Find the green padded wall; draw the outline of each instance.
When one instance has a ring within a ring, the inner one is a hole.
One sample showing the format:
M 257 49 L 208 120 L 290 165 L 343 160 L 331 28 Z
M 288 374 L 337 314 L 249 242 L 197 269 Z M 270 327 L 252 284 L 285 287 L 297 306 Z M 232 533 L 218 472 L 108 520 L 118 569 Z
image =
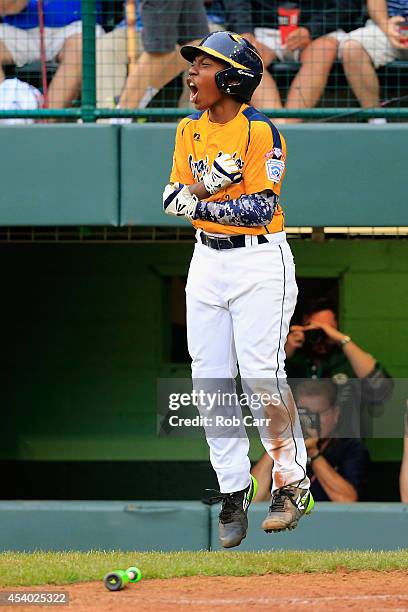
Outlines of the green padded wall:
M 311 124 L 300 126 L 281 126 L 288 145 L 288 168 L 282 193 L 282 203 L 286 212 L 286 222 L 288 226 L 310 225 L 315 226 L 403 226 L 408 224 L 405 179 L 407 151 L 408 124 L 392 124 L 383 126 L 354 124 Z
M 170 172 L 175 131 L 175 124 L 136 124 L 122 127 L 103 125 L 45 125 L 2 127 L 3 152 L 0 167 L 1 192 L 0 197 L 0 225 L 117 225 L 119 221 L 123 225 L 181 225 L 180 221 L 172 219 L 162 213 L 162 191 Z M 391 124 L 383 126 L 352 124 L 310 124 L 282 127 L 288 143 L 288 171 L 282 195 L 282 203 L 287 213 L 287 226 L 408 225 L 405 188 L 407 124 Z
M 0 176 L 0 225 L 68 225 L 89 224 L 98 225 L 118 225 L 118 129 L 112 126 L 58 125 L 35 125 L 31 126 L 2 126 Z
M 347 124 L 282 125 L 281 130 L 287 141 L 288 150 L 287 173 L 282 192 L 281 202 L 286 212 L 286 222 L 288 226 L 385 226 L 408 225 L 405 179 L 407 151 L 408 124 L 389 124 L 384 126 Z M 121 149 L 121 224 L 164 225 L 182 225 L 182 221 L 165 216 L 161 211 L 162 191 L 168 180 L 171 167 L 175 133 L 175 126 L 170 124 L 158 125 L 132 125 L 122 128 Z
M 162 194 L 164 187 L 168 182 L 171 167 L 176 127 L 175 124 L 156 124 L 151 125 L 132 125 L 121 128 L 121 225 L 133 225 L 178 226 L 182 225 L 189 226 L 187 222 L 165 215 L 162 210 Z
M 397 503 L 389 504 L 371 503 L 345 504 L 326 502 L 319 502 L 310 516 L 304 517 L 295 531 L 269 534 L 259 528 L 265 516 L 266 504 L 256 503 L 252 504 L 249 510 L 250 529 L 247 536 L 240 546 L 241 551 L 279 550 L 397 550 L 408 546 L 408 504 Z M 212 548 L 217 551 L 222 549 L 218 539 L 218 508 L 214 505 L 211 509 L 212 525 Z
M 155 434 L 155 411 L 156 381 L 158 377 L 189 376 L 189 364 L 174 364 L 166 361 L 163 345 L 166 329 L 166 309 L 163 300 L 164 274 L 187 274 L 193 244 L 60 244 L 0 245 L 2 300 L 0 304 L 2 327 L 2 400 L 4 408 L 0 433 L 0 459 L 49 460 L 207 460 L 207 444 L 192 440 L 158 439 Z M 384 363 L 395 377 L 408 377 L 408 316 L 404 297 L 408 292 L 408 239 L 395 240 L 356 240 L 313 242 L 299 239 L 291 242 L 297 264 L 297 276 L 338 277 L 340 282 L 341 328 Z M 401 441 L 389 440 L 370 442 L 373 459 L 398 460 L 401 455 Z M 403 403 L 389 417 L 402 427 Z M 260 447 L 255 442 L 252 446 L 252 458 L 259 457 Z
M 59 551 L 115 550 L 134 551 L 137 565 L 137 551 L 206 550 L 221 550 L 218 535 L 218 516 L 220 505 L 210 506 L 197 502 L 164 501 L 160 502 L 130 501 L 123 502 L 43 501 L 12 502 L 3 500 L 0 504 L 0 551 L 18 551 L 33 552 L 38 550 Z M 398 503 L 372 503 L 344 504 L 321 502 L 316 504 L 312 516 L 303 518 L 298 528 L 292 532 L 267 534 L 259 527 L 266 513 L 267 503 L 253 503 L 249 510 L 249 532 L 240 547 L 239 551 L 277 550 L 396 550 L 408 547 L 408 505 Z
M 209 548 L 210 541 L 208 507 L 198 502 L 180 502 L 176 501 L 155 503 L 134 501 L 124 502 L 40 502 L 36 501 L 20 502 L 6 502 L 0 502 L 0 552 L 9 550 L 31 552 L 38 550 L 56 551 L 69 550 L 87 551 L 92 550 L 139 551 L 158 550 L 162 551 L 179 550 L 204 550 Z

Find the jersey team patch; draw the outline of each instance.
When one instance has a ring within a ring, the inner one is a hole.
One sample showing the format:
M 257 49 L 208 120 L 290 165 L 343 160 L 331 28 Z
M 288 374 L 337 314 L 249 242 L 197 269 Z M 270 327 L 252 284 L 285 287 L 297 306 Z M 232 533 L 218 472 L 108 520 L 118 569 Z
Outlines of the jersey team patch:
M 273 159 L 268 159 L 266 162 L 266 170 L 268 178 L 273 182 L 279 183 L 282 177 L 285 167 L 284 161 Z
M 274 147 L 273 149 L 266 153 L 264 157 L 267 159 L 271 159 L 272 158 L 276 159 L 280 159 L 285 162 L 285 157 L 282 150 L 278 147 Z

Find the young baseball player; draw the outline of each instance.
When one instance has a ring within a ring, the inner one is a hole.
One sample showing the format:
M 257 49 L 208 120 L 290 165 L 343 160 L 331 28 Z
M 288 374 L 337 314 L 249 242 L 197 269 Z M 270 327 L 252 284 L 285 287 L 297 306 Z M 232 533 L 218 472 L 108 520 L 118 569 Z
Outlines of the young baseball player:
M 267 399 L 263 406 L 263 414 L 257 414 L 262 442 L 274 461 L 272 496 L 268 514 L 261 526 L 266 532 L 293 529 L 301 516 L 311 511 L 313 503 L 305 468 L 307 457 L 296 408 L 286 382 L 284 347 L 297 296 L 293 258 L 285 236 L 283 212 L 279 204 L 279 196 L 286 163 L 286 146 L 283 138 L 270 120 L 248 104 L 262 77 L 263 65 L 258 52 L 245 38 L 230 32 L 218 32 L 208 35 L 198 46 L 188 45 L 181 48 L 181 55 L 191 63 L 188 80 L 191 101 L 198 111 L 178 124 L 170 184 L 163 190 L 164 213 L 188 218 L 197 230 L 197 240 L 186 285 L 188 346 L 192 361 L 193 388 L 208 393 L 221 390 L 230 398 L 233 393 L 238 361 L 243 388 L 249 397 L 264 393 Z M 205 401 L 198 406 L 202 415 L 212 414 L 205 427 L 211 462 L 219 482 L 222 505 L 219 520 L 220 539 L 224 547 L 237 546 L 247 534 L 247 510 L 256 492 L 257 482 L 250 474 L 249 442 L 241 421 L 237 426 L 231 417 L 226 427 L 218 426 L 223 414 L 229 417 L 241 416 L 240 404 L 220 400 L 210 413 Z

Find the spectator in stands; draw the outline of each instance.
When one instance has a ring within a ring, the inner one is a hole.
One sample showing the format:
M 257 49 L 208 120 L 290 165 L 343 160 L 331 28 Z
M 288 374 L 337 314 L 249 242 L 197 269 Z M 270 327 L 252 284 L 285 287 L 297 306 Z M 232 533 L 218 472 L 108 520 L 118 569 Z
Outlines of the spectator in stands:
M 185 69 L 186 64 L 178 52 L 176 44 L 194 44 L 209 33 L 206 14 L 202 0 L 140 0 L 141 17 L 143 22 L 142 36 L 143 42 L 143 51 L 137 61 L 129 72 L 119 103 L 120 108 L 132 108 L 145 107 L 157 91 Z
M 227 29 L 240 33 L 258 47 L 265 65 L 269 66 L 276 61 L 300 61 L 302 65 L 289 90 L 285 108 L 300 108 L 312 106 L 316 103 L 324 88 L 337 52 L 337 42 L 345 32 L 362 23 L 361 0 L 347 0 L 347 8 L 334 0 L 325 0 L 317 9 L 312 0 L 301 2 L 300 27 L 288 36 L 285 47 L 281 42 L 280 32 L 278 28 L 277 11 L 280 0 L 213 0 L 208 12 L 211 13 L 212 6 L 217 8 L 218 16 L 223 15 L 223 20 L 219 18 L 218 24 L 222 24 Z M 281 97 L 274 79 L 268 71 L 264 71 L 263 78 L 252 99 L 251 104 L 260 108 L 282 108 Z M 313 51 L 309 51 L 314 38 Z M 277 120 L 283 122 L 297 120 Z
M 48 0 L 43 3 L 45 57 L 46 61 L 58 61 L 59 65 L 48 91 L 49 108 L 63 108 L 71 105 L 73 100 L 79 96 L 82 77 L 81 0 Z M 12 64 L 19 66 L 41 60 L 40 30 L 39 25 L 38 0 L 0 0 L 0 13 L 4 21 L 0 25 L 0 80 L 4 82 L 5 76 L 1 66 Z M 102 29 L 98 25 L 96 34 L 102 33 Z
M 354 93 L 363 108 L 380 107 L 380 85 L 376 69 L 389 63 L 396 59 L 403 59 L 408 60 L 408 0 L 389 0 L 387 5 L 387 0 L 367 0 L 367 6 L 370 19 L 365 26 L 349 33 L 347 37 L 341 44 L 341 49 L 344 71 Z M 384 123 L 385 119 L 376 118 L 370 121 L 374 123 Z M 399 31 L 402 24 L 406 29 Z
M 142 36 L 142 30 L 143 26 L 138 2 L 135 3 L 135 24 L 128 24 L 125 17 L 111 32 L 106 33 L 98 38 L 96 42 L 96 88 L 97 106 L 100 108 L 112 108 L 116 106 L 127 78 L 129 61 L 128 52 L 128 40 L 133 35 L 134 55 L 134 60 L 137 60 L 141 55 L 143 51 Z M 133 32 L 129 35 L 128 28 L 132 28 Z M 124 16 L 126 13 L 124 2 Z
M 205 0 L 205 3 L 210 30 L 217 31 L 224 29 L 237 33 L 244 36 L 252 32 L 251 0 Z
M 305 380 L 296 389 L 296 400 L 299 411 L 305 414 L 301 419 L 308 456 L 307 472 L 311 483 L 311 491 L 315 501 L 330 501 L 344 503 L 356 502 L 362 498 L 368 474 L 369 459 L 367 450 L 360 439 L 338 437 L 337 426 L 340 410 L 336 402 L 337 389 L 335 384 L 328 380 Z M 273 461 L 266 452 L 261 459 L 253 468 L 252 473 L 258 480 L 258 491 L 255 501 L 266 501 L 270 496 Z
M 408 504 L 408 401 L 407 406 L 404 423 L 404 438 L 403 442 L 404 446 L 403 451 L 403 457 L 401 466 L 400 477 L 400 489 L 401 501 Z
M 286 372 L 289 379 L 318 378 L 330 378 L 339 385 L 338 400 L 342 415 L 341 426 L 345 436 L 358 436 L 369 433 L 369 419 L 375 411 L 381 408 L 384 402 L 390 398 L 393 387 L 393 381 L 383 366 L 371 355 L 358 346 L 350 337 L 339 330 L 335 309 L 331 302 L 325 298 L 319 298 L 308 303 L 304 311 L 302 325 L 292 325 L 285 346 L 286 358 Z
M 342 22 L 338 18 L 338 11 L 333 9 L 329 1 L 317 11 L 312 9 L 312 1 L 302 4 L 303 25 L 290 35 L 285 49 L 281 46 L 277 20 L 277 7 L 279 3 L 275 0 L 206 0 L 206 5 L 209 30 L 228 29 L 243 35 L 259 48 L 266 66 L 277 60 L 292 61 L 301 58 L 302 66 L 289 91 L 287 102 L 287 108 L 297 108 L 312 105 L 317 87 L 323 90 L 335 56 L 337 43 L 333 46 L 332 41 L 318 38 L 312 54 L 305 52 L 313 38 L 319 37 L 342 24 L 347 27 L 345 15 Z M 174 78 L 185 68 L 185 62 L 172 50 L 165 53 L 143 51 L 142 36 L 142 18 L 138 15 L 134 34 L 137 62 L 126 82 L 128 58 L 127 53 L 127 31 L 124 21 L 112 32 L 97 40 L 97 94 L 98 106 L 111 106 L 122 90 L 122 83 L 127 82 L 119 101 L 121 108 L 145 107 L 161 87 Z M 282 108 L 282 104 L 276 84 L 270 73 L 265 71 L 262 83 L 253 97 L 252 104 L 259 107 Z M 165 25 L 153 0 L 144 5 L 143 0 L 141 8 L 149 17 L 150 29 L 153 16 Z M 151 38 L 158 47 L 158 35 L 150 36 L 145 30 L 143 39 Z M 168 19 L 172 7 L 166 4 Z M 186 95 L 179 103 L 186 107 Z M 354 17 L 351 23 L 355 26 L 360 24 Z M 173 25 L 173 38 L 177 35 Z M 174 4 L 173 12 L 178 9 Z M 332 37 L 338 36 L 333 32 Z
M 337 56 L 338 46 L 346 33 L 362 24 L 361 0 L 325 0 L 319 4 L 309 0 L 301 3 L 300 27 L 288 36 L 286 46 L 282 46 L 278 30 L 277 13 L 278 0 L 253 0 L 253 15 L 258 49 L 262 54 L 264 62 L 268 67 L 273 61 L 300 61 L 302 65 L 291 84 L 286 101 L 285 108 L 290 109 L 310 108 L 316 105 L 324 91 L 331 68 Z M 266 97 L 260 98 L 265 93 L 259 89 L 253 100 L 255 106 L 275 108 L 281 108 L 282 104 L 276 85 Z M 289 119 L 284 122 L 296 122 L 300 119 Z
M 97 103 L 99 107 L 114 107 L 125 85 L 128 72 L 128 28 L 125 18 L 114 30 L 97 39 Z M 211 0 L 205 3 L 209 31 L 213 32 L 219 30 L 227 28 L 240 34 L 247 32 L 251 27 L 251 9 L 250 0 Z M 139 108 L 147 105 L 160 87 L 180 74 L 186 67 L 186 62 L 178 53 L 175 58 L 173 53 L 163 55 L 161 73 L 155 87 L 151 86 L 144 98 L 139 101 Z M 143 24 L 138 3 L 136 3 L 136 17 L 133 35 L 134 39 L 135 59 L 139 59 L 143 51 L 142 34 Z M 183 107 L 189 106 L 190 89 L 186 86 L 180 101 L 179 105 Z

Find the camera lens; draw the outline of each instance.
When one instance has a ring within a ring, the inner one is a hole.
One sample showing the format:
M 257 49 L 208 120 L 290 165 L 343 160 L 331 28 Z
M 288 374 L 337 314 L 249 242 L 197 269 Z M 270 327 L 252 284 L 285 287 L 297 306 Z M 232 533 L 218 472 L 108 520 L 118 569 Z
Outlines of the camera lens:
M 311 411 L 306 407 L 298 406 L 298 411 L 302 432 L 305 437 L 309 437 L 311 429 L 317 433 L 319 437 L 320 434 L 320 415 Z
M 319 329 L 312 329 L 310 330 L 305 330 L 305 344 L 309 346 L 310 347 L 314 347 L 325 342 L 326 338 L 326 335 L 323 330 Z

